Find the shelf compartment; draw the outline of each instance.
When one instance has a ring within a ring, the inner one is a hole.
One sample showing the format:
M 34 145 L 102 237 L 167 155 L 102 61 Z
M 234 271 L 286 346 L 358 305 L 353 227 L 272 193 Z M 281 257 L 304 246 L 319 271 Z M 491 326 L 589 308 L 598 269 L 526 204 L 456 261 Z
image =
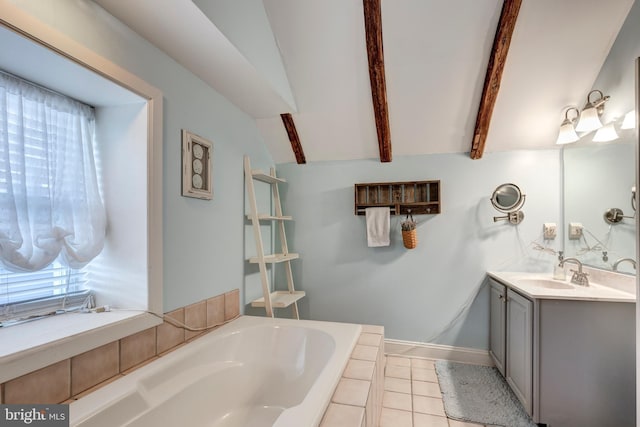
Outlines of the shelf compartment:
M 251 173 L 252 173 L 252 177 L 256 180 L 264 182 L 271 184 L 284 183 L 286 183 L 286 180 L 281 178 L 275 177 L 265 173 L 261 170 L 252 170 Z
M 414 215 L 429 214 L 440 214 L 440 204 L 437 202 L 415 202 L 410 204 L 400 204 L 397 209 L 400 215 L 405 215 L 410 214 Z
M 299 254 L 295 253 L 291 253 L 285 254 L 280 253 L 274 254 L 264 256 L 264 263 L 278 263 L 288 261 L 299 258 Z M 259 257 L 251 257 L 249 260 L 250 263 L 259 263 L 260 261 Z
M 305 291 L 295 291 L 291 292 L 287 291 L 275 291 L 270 294 L 271 304 L 273 308 L 285 308 L 291 305 L 296 302 L 302 298 L 306 295 Z M 265 301 L 263 296 L 251 302 L 251 307 L 265 307 Z
M 355 184 L 355 205 L 354 210 L 356 215 L 365 215 L 367 207 L 390 207 L 392 215 L 405 215 L 409 213 L 417 215 L 426 214 L 437 214 L 441 213 L 440 191 L 440 180 L 431 180 L 429 181 L 388 182 Z
M 259 213 L 258 216 L 258 221 L 265 220 L 265 221 L 272 220 L 290 221 L 294 219 L 293 218 L 292 216 L 276 216 L 268 214 L 263 214 Z M 251 220 L 251 215 L 247 214 L 247 218 Z

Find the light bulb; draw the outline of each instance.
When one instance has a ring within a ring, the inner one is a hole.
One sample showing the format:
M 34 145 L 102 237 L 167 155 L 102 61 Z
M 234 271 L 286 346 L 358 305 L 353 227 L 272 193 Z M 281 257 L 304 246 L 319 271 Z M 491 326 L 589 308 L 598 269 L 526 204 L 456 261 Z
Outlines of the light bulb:
M 636 122 L 636 117 L 635 110 L 632 110 L 625 114 L 621 127 L 621 129 L 631 129 L 635 128 L 636 125 L 635 120 Z
M 571 143 L 579 140 L 579 137 L 576 132 L 571 122 L 565 120 L 561 126 L 556 143 L 559 145 Z
M 583 132 L 587 133 L 602 127 L 602 124 L 599 118 L 598 112 L 596 107 L 591 106 L 591 107 L 586 108 L 581 112 L 579 121 L 575 129 L 577 133 L 578 132 Z
M 600 128 L 596 133 L 593 138 L 593 142 L 606 142 L 614 140 L 619 137 L 614 128 L 613 122 L 611 122 L 606 125 Z

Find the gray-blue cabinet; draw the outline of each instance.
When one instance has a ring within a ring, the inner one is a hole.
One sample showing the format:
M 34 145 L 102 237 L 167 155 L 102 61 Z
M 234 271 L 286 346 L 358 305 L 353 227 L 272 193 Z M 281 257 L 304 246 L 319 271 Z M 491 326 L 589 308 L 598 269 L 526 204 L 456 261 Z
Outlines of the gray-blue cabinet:
M 636 410 L 635 371 L 635 304 L 631 302 L 601 301 L 543 298 L 531 298 L 524 292 L 518 292 L 510 285 L 490 278 L 490 335 L 489 352 L 497 367 L 534 422 L 551 427 L 635 427 Z
M 496 367 L 503 376 L 505 376 L 506 332 L 506 287 L 493 279 L 489 279 L 490 289 L 490 340 L 489 353 L 493 360 Z
M 508 288 L 506 302 L 506 311 L 507 315 L 506 322 L 506 370 L 505 378 L 520 401 L 528 414 L 532 415 L 533 373 L 533 302 Z
M 528 413 L 533 416 L 532 396 L 533 392 L 533 302 L 490 277 L 490 341 L 489 352 L 497 368 L 504 377 Z

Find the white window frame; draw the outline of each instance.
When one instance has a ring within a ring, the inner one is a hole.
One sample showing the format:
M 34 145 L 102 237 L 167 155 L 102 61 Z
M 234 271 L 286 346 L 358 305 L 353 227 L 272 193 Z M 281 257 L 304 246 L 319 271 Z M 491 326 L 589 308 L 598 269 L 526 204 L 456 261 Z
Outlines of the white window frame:
M 15 351 L 4 351 L 0 356 L 0 383 L 25 374 L 159 324 L 161 320 L 145 310 L 161 315 L 163 311 L 162 224 L 162 155 L 163 137 L 162 92 L 141 79 L 76 42 L 65 35 L 35 20 L 17 6 L 4 2 L 0 6 L 0 24 L 63 56 L 89 70 L 135 93 L 146 100 L 147 126 L 147 191 L 146 195 L 147 275 L 147 305 L 144 310 L 126 311 L 116 311 L 95 316 L 79 318 L 75 316 L 63 315 L 0 330 L 2 341 L 15 343 Z M 25 329 L 33 332 L 32 336 L 25 337 Z

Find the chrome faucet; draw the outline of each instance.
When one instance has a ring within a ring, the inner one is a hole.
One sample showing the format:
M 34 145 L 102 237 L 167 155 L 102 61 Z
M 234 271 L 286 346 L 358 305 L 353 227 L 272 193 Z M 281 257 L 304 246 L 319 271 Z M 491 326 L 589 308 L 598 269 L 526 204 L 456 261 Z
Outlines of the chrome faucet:
M 582 286 L 589 286 L 588 275 L 582 271 L 582 263 L 576 258 L 570 257 L 572 258 L 566 258 L 561 261 L 559 265 L 563 267 L 566 262 L 572 262 L 578 264 L 578 270 L 570 270 L 573 274 L 571 280 L 572 283 Z
M 613 271 L 618 271 L 617 269 L 619 264 L 623 262 L 627 261 L 631 263 L 634 270 L 636 270 L 637 265 L 635 260 L 631 258 L 620 258 L 622 259 L 618 259 L 613 265 Z

